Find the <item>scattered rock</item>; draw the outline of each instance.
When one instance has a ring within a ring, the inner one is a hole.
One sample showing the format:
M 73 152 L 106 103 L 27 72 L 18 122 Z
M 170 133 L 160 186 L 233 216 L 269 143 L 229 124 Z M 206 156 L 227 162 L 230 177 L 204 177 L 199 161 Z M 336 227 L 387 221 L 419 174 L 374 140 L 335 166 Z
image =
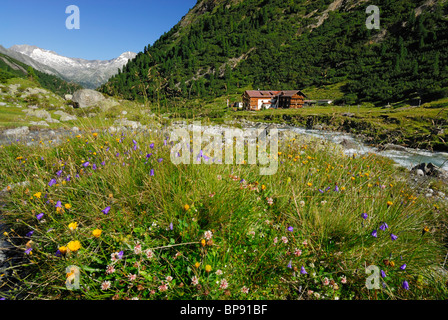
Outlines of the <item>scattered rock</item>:
M 353 117 L 356 115 L 354 113 L 346 112 L 347 113 L 343 113 L 342 116 L 349 117 Z
M 40 126 L 47 126 L 48 128 L 49 124 L 45 121 L 38 121 L 40 122 L 31 121 L 30 123 L 31 125 Z
M 347 139 L 343 139 L 340 143 L 344 148 L 349 149 L 354 149 L 358 147 L 356 143 L 352 141 Z
M 105 100 L 104 96 L 99 92 L 94 90 L 88 89 L 83 89 L 77 91 L 73 94 L 72 101 L 76 103 L 79 108 L 85 108 L 93 105 L 101 101 Z
M 4 132 L 5 135 L 10 136 L 21 136 L 29 134 L 29 127 L 25 126 L 16 128 L 12 129 L 9 129 Z
M 73 121 L 77 120 L 77 117 L 73 115 L 68 114 L 63 111 L 57 110 L 59 111 L 54 112 L 54 114 L 60 115 L 60 121 L 64 121 L 62 122 L 69 121 Z
M 64 99 L 68 101 L 73 99 L 73 95 L 69 94 L 67 94 L 63 97 L 66 98 Z
M 114 124 L 119 126 L 126 127 L 133 129 L 138 129 L 143 127 L 140 122 L 136 121 L 132 121 L 127 119 L 120 119 L 114 121 Z
M 402 151 L 406 151 L 406 148 L 402 146 L 398 145 L 390 144 L 386 144 L 381 148 L 384 150 L 391 150 Z
M 423 175 L 441 178 L 448 177 L 447 172 L 435 166 L 431 163 L 420 163 L 420 164 L 412 168 L 411 171 L 417 173 L 417 169 L 421 171 L 425 174 Z

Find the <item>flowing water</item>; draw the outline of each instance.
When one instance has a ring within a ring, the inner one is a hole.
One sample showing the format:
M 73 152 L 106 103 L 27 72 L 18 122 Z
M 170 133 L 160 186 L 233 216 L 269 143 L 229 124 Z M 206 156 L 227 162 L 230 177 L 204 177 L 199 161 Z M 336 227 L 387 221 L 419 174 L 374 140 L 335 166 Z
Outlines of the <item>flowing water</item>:
M 398 164 L 408 169 L 412 169 L 415 166 L 421 163 L 428 163 L 430 162 L 441 169 L 448 170 L 448 153 L 442 152 L 433 152 L 426 150 L 409 148 L 398 146 L 396 148 L 384 150 L 379 150 L 378 148 L 366 145 L 361 139 L 347 133 L 320 130 L 308 129 L 296 127 L 291 127 L 287 129 L 279 129 L 282 130 L 291 130 L 296 133 L 316 137 L 340 144 L 344 140 L 348 141 L 353 147 L 345 149 L 345 153 L 350 155 L 356 153 L 356 154 L 371 153 L 377 154 L 394 160 Z

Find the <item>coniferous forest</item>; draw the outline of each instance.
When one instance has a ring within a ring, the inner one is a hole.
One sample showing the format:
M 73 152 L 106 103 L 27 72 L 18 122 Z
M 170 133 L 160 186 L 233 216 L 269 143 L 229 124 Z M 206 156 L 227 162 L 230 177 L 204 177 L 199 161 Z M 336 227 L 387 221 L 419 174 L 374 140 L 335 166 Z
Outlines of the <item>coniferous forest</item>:
M 448 25 L 447 21 L 448 3 L 443 1 L 433 1 L 431 7 L 424 4 L 429 1 L 385 0 L 377 4 L 380 10 L 380 30 L 368 29 L 365 22 L 369 15 L 365 10 L 371 2 L 322 0 L 309 1 L 301 0 L 250 0 L 240 1 L 225 0 L 221 1 L 201 1 L 175 26 L 152 45 L 147 46 L 115 76 L 100 88 L 102 92 L 130 99 L 147 99 L 212 97 L 241 92 L 245 89 L 303 89 L 308 87 L 343 83 L 344 96 L 339 102 L 350 104 L 364 102 L 380 104 L 407 99 L 435 100 L 448 95 Z M 331 4 L 343 3 L 335 10 L 328 10 Z

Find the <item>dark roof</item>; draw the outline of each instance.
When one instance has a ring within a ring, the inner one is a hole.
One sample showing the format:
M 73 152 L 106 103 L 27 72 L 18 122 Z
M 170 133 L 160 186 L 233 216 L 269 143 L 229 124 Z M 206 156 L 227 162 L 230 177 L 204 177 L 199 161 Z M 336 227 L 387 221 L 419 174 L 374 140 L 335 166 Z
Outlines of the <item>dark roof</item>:
M 297 94 L 301 95 L 305 97 L 307 96 L 301 91 L 299 90 L 284 90 L 279 93 L 279 96 L 282 96 L 291 97 Z
M 245 92 L 249 97 L 256 98 L 262 98 L 280 96 L 289 96 L 291 97 L 296 94 L 299 94 L 305 97 L 307 96 L 301 91 L 299 90 L 284 90 L 280 91 L 266 90 L 246 90 Z
M 245 93 L 250 97 L 255 98 L 259 98 L 274 97 L 280 92 L 278 91 L 259 90 L 246 90 Z

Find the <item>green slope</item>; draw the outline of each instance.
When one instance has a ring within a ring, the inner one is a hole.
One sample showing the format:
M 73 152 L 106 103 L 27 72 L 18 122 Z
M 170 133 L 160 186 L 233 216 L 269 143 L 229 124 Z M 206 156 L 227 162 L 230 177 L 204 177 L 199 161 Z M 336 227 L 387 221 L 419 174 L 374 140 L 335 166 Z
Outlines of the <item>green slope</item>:
M 0 82 L 4 82 L 8 79 L 17 77 L 18 78 L 27 78 L 31 76 L 36 81 L 44 88 L 52 91 L 57 94 L 61 96 L 72 93 L 77 90 L 82 89 L 80 85 L 74 83 L 70 83 L 55 76 L 44 73 L 34 69 L 27 65 L 12 58 L 7 55 L 0 53 Z
M 366 28 L 367 6 L 374 3 L 357 0 L 244 0 L 204 0 L 199 2 L 181 21 L 152 45 L 146 47 L 114 77 L 101 88 L 102 92 L 130 99 L 149 99 L 153 101 L 171 97 L 196 98 L 211 97 L 239 93 L 248 88 L 260 88 L 301 89 L 343 83 L 343 95 L 338 102 L 345 103 L 373 102 L 380 104 L 407 99 L 421 99 L 431 101 L 448 95 L 448 25 L 447 20 L 448 6 L 446 1 L 435 1 L 386 0 L 380 2 L 380 30 L 370 30 Z

